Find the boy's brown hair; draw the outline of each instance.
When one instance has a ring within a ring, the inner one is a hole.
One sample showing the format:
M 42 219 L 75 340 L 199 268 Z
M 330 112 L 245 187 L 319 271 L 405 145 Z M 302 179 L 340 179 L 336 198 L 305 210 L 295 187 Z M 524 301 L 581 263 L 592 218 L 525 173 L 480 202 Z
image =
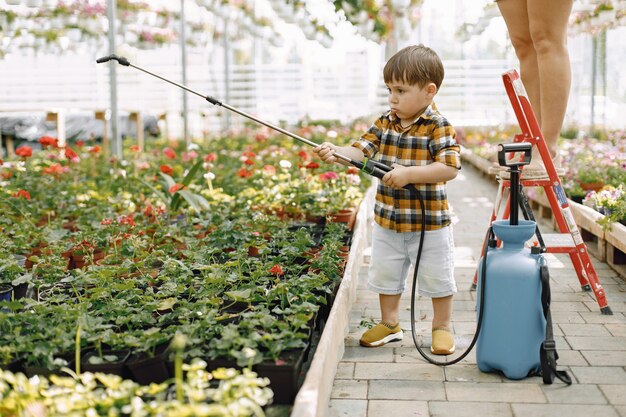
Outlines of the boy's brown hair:
M 435 51 L 421 44 L 406 47 L 399 51 L 391 57 L 384 67 L 383 74 L 385 83 L 389 83 L 393 81 L 403 82 L 412 85 L 418 84 L 421 88 L 430 82 L 435 84 L 438 91 L 442 83 L 444 76 L 444 68 L 441 60 Z

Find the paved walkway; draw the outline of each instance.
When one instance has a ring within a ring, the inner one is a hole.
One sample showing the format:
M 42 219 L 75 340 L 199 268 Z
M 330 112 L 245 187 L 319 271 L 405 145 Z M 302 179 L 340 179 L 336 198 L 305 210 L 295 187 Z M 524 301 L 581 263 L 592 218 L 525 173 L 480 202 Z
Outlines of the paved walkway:
M 376 295 L 365 287 L 367 260 L 360 272 L 357 299 L 352 308 L 349 333 L 345 340 L 346 349 L 336 374 L 329 407 L 329 416 L 372 417 L 463 417 L 467 416 L 512 417 L 567 416 L 626 417 L 626 280 L 621 278 L 606 264 L 593 259 L 595 268 L 614 315 L 601 315 L 592 293 L 582 292 L 568 256 L 548 254 L 552 294 L 552 315 L 559 359 L 559 369 L 567 369 L 575 382 L 569 387 L 557 380 L 553 385 L 544 385 L 538 376 L 518 381 L 511 381 L 498 374 L 485 374 L 477 369 L 474 350 L 460 363 L 444 368 L 427 363 L 414 348 L 410 330 L 410 293 L 404 293 L 401 321 L 405 339 L 379 348 L 361 348 L 357 341 L 365 328 L 359 325 L 363 321 L 377 321 L 380 317 Z M 459 291 L 455 298 L 453 323 L 458 351 L 468 346 L 475 329 L 475 292 L 469 291 L 496 192 L 495 182 L 485 178 L 472 167 L 466 165 L 457 178 L 449 184 L 449 192 L 455 213 L 456 275 Z M 418 299 L 419 310 L 417 329 L 425 346 L 430 346 L 430 323 L 432 316 L 429 299 Z M 549 224 L 540 224 L 540 231 L 551 232 Z

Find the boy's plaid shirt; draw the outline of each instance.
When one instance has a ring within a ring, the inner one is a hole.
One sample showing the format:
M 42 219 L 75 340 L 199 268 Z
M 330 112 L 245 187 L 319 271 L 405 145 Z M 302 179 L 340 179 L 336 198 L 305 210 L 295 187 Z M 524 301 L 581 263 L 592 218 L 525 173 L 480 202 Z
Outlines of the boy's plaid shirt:
M 423 166 L 438 162 L 460 169 L 460 146 L 455 142 L 455 130 L 439 112 L 430 105 L 413 125 L 403 130 L 399 119 L 389 111 L 381 116 L 359 140 L 351 145 L 363 151 L 366 157 L 372 158 L 376 155 L 378 161 L 390 166 L 394 163 L 405 166 Z M 421 230 L 421 213 L 419 200 L 406 189 L 395 189 L 379 183 L 377 190 L 375 208 L 375 221 L 382 227 L 399 232 L 413 232 Z M 416 184 L 424 201 L 426 216 L 426 230 L 437 230 L 451 223 L 445 182 L 428 184 Z

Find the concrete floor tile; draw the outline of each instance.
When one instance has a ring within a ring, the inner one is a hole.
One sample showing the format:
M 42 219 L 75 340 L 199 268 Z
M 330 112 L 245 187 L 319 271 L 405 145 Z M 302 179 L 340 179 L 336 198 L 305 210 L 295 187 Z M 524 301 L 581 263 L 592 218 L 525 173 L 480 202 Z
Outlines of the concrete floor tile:
M 328 417 L 368 417 L 367 411 L 368 401 L 366 400 L 340 399 L 331 399 L 329 403 Z
M 346 347 L 342 361 L 369 362 L 392 362 L 394 355 L 393 348 L 389 348 L 390 344 L 386 349 L 385 346 L 378 348 L 367 348 L 359 346 L 357 347 Z
M 613 298 L 615 297 L 607 297 L 608 304 L 613 312 L 619 312 L 623 313 L 626 312 L 626 303 L 622 301 L 618 301 Z M 588 301 L 584 303 L 591 311 L 595 311 L 599 308 L 597 302 L 593 301 Z
M 626 385 L 626 370 L 622 367 L 594 366 L 596 367 L 570 367 L 571 370 L 578 383 L 587 384 L 613 384 Z
M 545 403 L 546 399 L 541 389 L 538 385 L 526 383 L 483 383 L 461 382 L 446 382 L 445 387 L 448 401 L 465 401 L 514 403 L 512 402 L 539 403 Z
M 580 352 L 591 366 L 626 366 L 626 350 L 612 351 L 601 351 L 587 350 Z M 622 348 L 626 349 L 626 345 Z
M 335 380 L 331 393 L 331 398 L 342 399 L 367 399 L 368 387 L 368 381 L 364 380 Z
M 557 312 L 551 312 L 552 319 L 554 324 L 569 323 L 582 324 L 587 323 L 578 312 L 555 311 Z
M 429 403 L 430 417 L 475 417 L 479 416 L 492 417 L 513 417 L 512 409 L 509 404 L 503 403 L 491 403 L 487 402 L 483 403 L 477 402 L 449 402 L 431 401 Z
M 444 378 L 443 369 L 434 365 L 426 364 L 400 363 L 356 363 L 355 374 L 355 379 L 371 379 L 375 380 L 379 379 L 384 380 L 394 379 L 413 380 L 443 381 Z
M 610 324 L 605 324 L 604 327 L 614 336 L 625 336 L 626 338 L 626 323 L 621 324 L 621 323 L 614 324 L 612 323 Z
M 559 357 L 557 365 L 559 368 L 563 366 L 588 366 L 589 364 L 581 353 L 580 351 L 567 349 L 563 349 L 559 348 L 558 353 Z
M 446 400 L 443 382 L 439 381 L 418 381 L 396 380 L 370 380 L 367 398 L 371 400 L 391 399 L 408 400 Z
M 619 417 L 617 411 L 613 406 L 607 405 L 578 405 L 556 404 L 546 404 L 542 405 L 536 404 L 525 404 L 512 404 L 512 408 L 515 416 L 534 417 L 553 417 L 557 416 L 578 417 L 587 417 L 591 416 L 604 417 Z
M 599 311 L 594 311 L 590 312 L 579 312 L 579 313 L 586 323 L 599 323 L 603 324 L 614 323 L 622 324 L 626 323 L 626 316 L 620 312 L 616 312 L 612 315 L 604 315 L 599 313 Z
M 615 407 L 620 417 L 626 417 L 626 406 L 617 406 Z
M 602 384 L 598 386 L 607 398 L 610 404 L 617 405 L 622 405 L 626 406 L 626 390 L 623 386 L 617 385 L 604 385 Z
M 354 372 L 355 364 L 351 362 L 339 362 L 337 369 L 336 376 L 335 374 L 335 379 L 352 379 L 354 374 Z
M 608 404 L 608 401 L 600 390 L 597 385 L 587 384 L 573 384 L 570 386 L 561 383 L 557 379 L 554 384 L 548 385 L 544 384 L 541 387 L 549 403 L 568 404 Z
M 566 340 L 572 349 L 584 351 L 585 350 L 605 350 L 612 351 L 619 350 L 626 351 L 626 337 L 596 336 L 591 337 L 581 336 L 567 336 Z
M 446 381 L 451 382 L 490 382 L 494 383 L 503 381 L 503 377 L 498 373 L 489 373 L 481 372 L 476 365 L 454 364 L 456 365 L 449 366 L 444 369 L 445 373 Z
M 368 408 L 368 417 L 380 417 L 389 415 L 393 415 L 393 417 L 429 417 L 428 404 L 426 401 L 412 401 L 390 400 L 370 400 Z
M 553 300 L 550 305 L 551 312 L 561 311 L 572 312 L 572 311 L 585 312 L 591 311 L 589 307 L 583 302 L 565 301 L 555 301 Z
M 563 335 L 568 336 L 611 336 L 611 334 L 605 325 L 599 324 L 579 324 L 563 323 L 556 326 L 561 329 Z

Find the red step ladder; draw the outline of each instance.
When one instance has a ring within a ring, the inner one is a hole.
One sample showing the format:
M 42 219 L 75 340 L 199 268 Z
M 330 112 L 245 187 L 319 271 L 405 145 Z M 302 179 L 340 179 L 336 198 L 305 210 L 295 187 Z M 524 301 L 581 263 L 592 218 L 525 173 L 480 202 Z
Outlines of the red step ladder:
M 541 158 L 548 174 L 547 178 L 526 180 L 522 177 L 520 183 L 521 187 L 536 186 L 543 187 L 553 212 L 559 232 L 554 234 L 536 234 L 546 253 L 568 253 L 575 269 L 583 291 L 593 291 L 602 314 L 612 315 L 612 311 L 607 302 L 605 293 L 600 283 L 590 258 L 587 247 L 583 240 L 573 217 L 569 203 L 558 176 L 551 157 L 521 80 L 516 69 L 505 72 L 502 76 L 505 87 L 523 134 L 515 135 L 514 142 L 528 142 L 537 147 Z M 497 220 L 501 202 L 505 195 L 508 194 L 506 203 L 501 220 L 508 219 L 510 214 L 510 181 L 498 177 L 499 185 L 496 200 L 490 222 Z M 522 205 L 526 202 L 525 214 L 534 220 L 524 195 Z M 472 289 L 477 287 L 477 271 L 474 277 Z

